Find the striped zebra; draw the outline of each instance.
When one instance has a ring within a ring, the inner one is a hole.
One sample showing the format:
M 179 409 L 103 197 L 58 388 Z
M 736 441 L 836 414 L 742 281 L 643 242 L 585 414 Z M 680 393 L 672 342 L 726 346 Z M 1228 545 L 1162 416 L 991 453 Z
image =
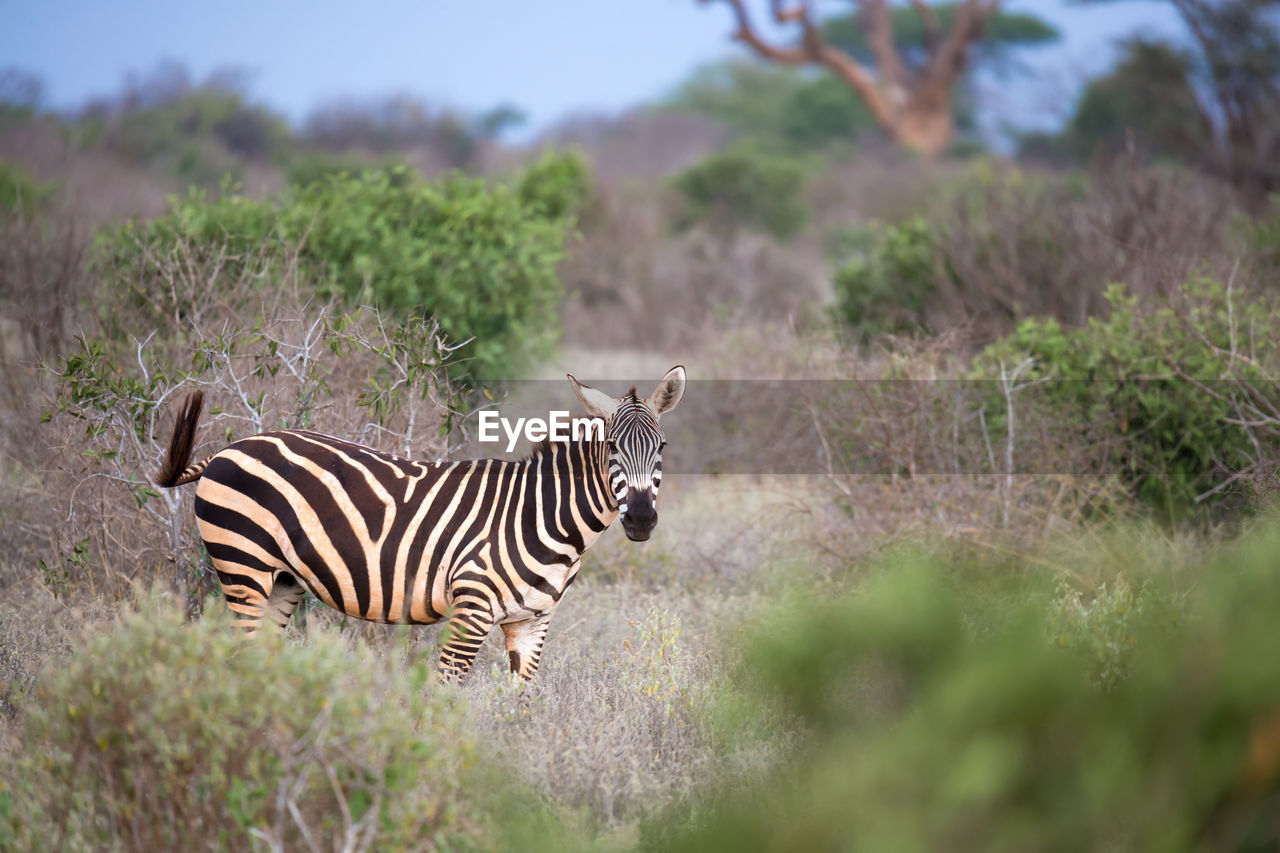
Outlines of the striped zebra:
M 588 414 L 604 421 L 604 440 L 590 430 L 577 441 L 541 443 L 524 461 L 476 460 L 425 464 L 320 433 L 296 429 L 268 432 L 238 440 L 200 462 L 190 465 L 204 394 L 191 393 L 181 409 L 156 483 L 166 489 L 198 481 L 195 508 L 199 529 L 237 623 L 253 634 L 266 617 L 283 628 L 306 591 L 348 616 L 384 623 L 432 623 L 448 616 L 449 632 L 438 663 L 438 675 L 446 683 L 466 676 L 482 642 L 496 624 L 503 628 L 511 670 L 527 681 L 535 677 L 550 617 L 579 569 L 581 556 L 619 516 L 630 540 L 647 540 L 656 524 L 663 438 L 658 419 L 680 402 L 687 382 L 683 366 L 670 370 L 648 398 L 638 397 L 634 388 L 618 399 L 567 377 Z

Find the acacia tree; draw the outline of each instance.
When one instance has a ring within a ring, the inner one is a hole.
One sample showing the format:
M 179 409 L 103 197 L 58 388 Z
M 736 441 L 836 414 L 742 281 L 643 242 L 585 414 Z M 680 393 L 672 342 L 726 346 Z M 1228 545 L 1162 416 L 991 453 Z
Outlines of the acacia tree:
M 854 0 L 858 22 L 874 59 L 874 67 L 856 58 L 854 54 L 832 44 L 812 12 L 810 0 L 770 0 L 771 15 L 777 24 L 798 26 L 800 38 L 795 44 L 771 44 L 756 30 L 743 0 L 724 0 L 732 9 L 737 24 L 733 37 L 767 60 L 794 66 L 811 65 L 829 69 L 865 102 L 876 122 L 896 143 L 931 157 L 943 152 L 954 136 L 953 90 L 964 75 L 972 46 L 985 37 L 986 29 L 999 10 L 1000 0 L 962 0 L 948 5 L 946 16 L 922 0 L 910 0 L 924 30 L 924 61 L 908 61 L 894 32 L 894 15 L 887 0 Z

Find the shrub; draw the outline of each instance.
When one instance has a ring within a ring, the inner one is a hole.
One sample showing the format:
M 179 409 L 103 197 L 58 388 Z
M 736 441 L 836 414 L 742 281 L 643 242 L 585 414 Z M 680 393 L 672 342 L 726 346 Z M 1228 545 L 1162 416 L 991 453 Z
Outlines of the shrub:
M 851 236 L 856 252 L 835 274 L 836 318 L 863 337 L 911 332 L 926 327 L 932 300 L 937 296 L 939 262 L 932 227 L 923 217 L 916 216 L 899 225 L 873 225 Z
M 0 221 L 7 220 L 20 209 L 27 211 L 35 211 L 42 207 L 53 195 L 54 187 L 47 183 L 40 183 L 33 180 L 20 168 L 0 160 Z
M 1119 473 L 1134 495 L 1170 521 L 1187 516 L 1221 477 L 1261 461 L 1257 454 L 1275 451 L 1274 439 L 1250 430 L 1241 420 L 1240 392 L 1275 396 L 1263 363 L 1271 357 L 1265 330 L 1274 326 L 1277 311 L 1270 301 L 1235 292 L 1210 279 L 1190 282 L 1183 293 L 1145 306 L 1117 285 L 1107 292 L 1112 311 L 1107 319 L 1091 318 L 1083 328 L 1067 329 L 1051 318 L 1025 320 L 1011 335 L 985 349 L 974 362 L 978 376 L 998 375 L 999 363 L 1012 365 L 1027 357 L 1033 361 L 1027 380 L 1051 379 L 1036 390 L 1061 424 L 1087 426 L 1105 468 Z
M 800 161 L 752 147 L 735 146 L 718 153 L 689 168 L 675 179 L 675 187 L 682 197 L 685 207 L 677 219 L 677 227 L 686 228 L 696 223 L 704 223 L 720 237 L 731 237 L 741 230 L 757 230 L 781 239 L 792 237 L 805 225 L 806 213 L 800 197 L 806 171 Z
M 319 296 L 375 306 L 403 314 L 420 313 L 434 316 L 447 338 L 464 345 L 456 357 L 471 376 L 497 377 L 546 352 L 557 332 L 556 313 L 562 288 L 555 272 L 586 181 L 580 160 L 548 157 L 533 167 L 514 188 L 452 174 L 435 183 L 418 182 L 404 169 L 337 175 L 299 187 L 273 200 L 254 200 L 230 191 L 214 202 L 198 191 L 173 204 L 169 212 L 149 223 L 132 222 L 106 233 L 100 242 L 99 263 L 107 288 L 118 294 L 130 294 L 142 308 L 153 307 L 153 323 L 190 312 L 190 304 L 173 304 L 171 261 L 180 255 L 187 264 L 211 268 L 213 275 L 196 296 L 245 278 L 246 264 L 254 263 L 252 278 L 268 284 L 291 269 L 303 284 L 316 282 Z
M 26 849 L 246 849 L 262 841 L 272 848 L 419 849 L 473 844 L 484 838 L 478 757 L 464 720 L 435 686 L 431 663 L 379 656 L 330 632 L 313 631 L 302 646 L 270 633 L 247 643 L 220 617 L 184 624 L 181 607 L 157 598 L 124 615 L 115 629 L 91 635 L 69 659 L 44 674 L 34 694 L 22 703 L 21 752 L 0 755 L 5 768 L 0 785 L 0 840 Z
M 552 220 L 574 220 L 587 203 L 591 187 L 591 177 L 586 160 L 578 153 L 560 154 L 548 150 L 541 158 L 530 165 L 519 178 L 517 189 L 520 199 L 527 207 Z
M 871 580 L 856 592 L 807 589 L 757 625 L 741 679 L 744 695 L 727 710 L 749 716 L 775 701 L 803 721 L 804 736 L 762 789 L 745 791 L 731 783 L 692 805 L 692 827 L 670 813 L 651 823 L 645 840 L 651 849 L 849 849 L 894 850 L 1260 849 L 1277 842 L 1274 805 L 1280 786 L 1280 760 L 1274 735 L 1280 699 L 1280 657 L 1257 653 L 1280 642 L 1274 611 L 1280 603 L 1280 581 L 1274 556 L 1280 538 L 1272 527 L 1195 565 L 1189 618 L 1170 625 L 1158 607 L 1131 614 L 1125 629 L 1134 642 L 1126 673 L 1107 691 L 1092 682 L 1089 662 L 1061 647 L 1044 623 L 1050 577 L 1033 560 L 1002 562 L 948 553 L 930 557 L 898 553 L 882 560 Z M 1132 541 L 1127 553 L 1139 572 L 1151 554 Z M 1091 571 L 1088 557 L 1064 568 L 1079 575 Z
M 963 321 L 984 343 L 1005 334 L 1024 316 L 1048 316 L 1074 326 L 1107 311 L 1104 289 L 1110 282 L 1123 282 L 1142 297 L 1164 296 L 1190 277 L 1205 274 L 1227 277 L 1240 259 L 1229 196 L 1222 188 L 1173 170 L 1139 169 L 1127 163 L 1091 176 L 1048 177 L 1018 170 L 998 170 L 979 162 L 961 178 L 935 191 L 927 212 L 899 223 L 855 233 L 853 259 L 839 258 L 837 315 L 864 335 L 882 331 L 939 330 Z

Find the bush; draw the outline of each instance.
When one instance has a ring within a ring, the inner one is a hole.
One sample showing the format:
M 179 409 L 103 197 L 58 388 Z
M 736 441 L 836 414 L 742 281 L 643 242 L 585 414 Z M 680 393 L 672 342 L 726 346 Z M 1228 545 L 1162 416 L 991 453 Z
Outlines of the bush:
M 1067 329 L 1051 318 L 1025 320 L 1011 335 L 984 350 L 974 362 L 978 376 L 999 375 L 999 364 L 1013 365 L 1028 357 L 1033 363 L 1025 378 L 1053 380 L 1036 388 L 1040 398 L 1048 404 L 1057 424 L 1089 429 L 1091 441 L 1105 469 L 1117 472 L 1133 494 L 1171 522 L 1193 514 L 1199 499 L 1228 474 L 1247 468 L 1276 450 L 1274 439 L 1250 430 L 1241 422 L 1240 393 L 1246 390 L 1275 398 L 1264 364 L 1272 358 L 1264 329 L 1273 328 L 1278 314 L 1271 301 L 1236 293 L 1209 279 L 1190 282 L 1183 293 L 1145 306 L 1117 285 L 1107 292 L 1111 310 L 1107 319 L 1091 318 L 1083 328 Z
M 246 264 L 254 263 L 252 278 L 269 284 L 291 270 L 305 286 L 316 282 L 319 296 L 411 314 L 433 315 L 449 340 L 463 344 L 456 357 L 471 376 L 498 377 L 547 352 L 557 333 L 556 313 L 562 291 L 555 271 L 585 183 L 585 169 L 577 158 L 547 158 L 531 168 L 514 188 L 452 174 L 435 183 L 419 182 L 403 169 L 338 175 L 298 187 L 273 200 L 254 200 L 230 191 L 214 202 L 198 191 L 172 205 L 171 211 L 149 223 L 131 222 L 105 234 L 100 241 L 99 265 L 110 292 L 131 295 L 139 306 L 153 308 L 153 323 L 185 315 L 191 305 L 173 302 L 169 264 L 178 255 L 216 271 L 199 295 L 245 278 Z
M 208 618 L 184 625 L 181 606 L 158 598 L 123 616 L 117 628 L 90 636 L 70 658 L 43 674 L 34 695 L 22 702 L 21 751 L 0 755 L 0 847 L 35 849 L 246 849 L 264 841 L 273 848 L 422 849 L 474 844 L 484 838 L 477 754 L 463 719 L 436 687 L 430 661 L 407 662 L 351 645 L 333 632 L 313 631 L 303 646 L 270 632 L 247 643 L 224 618 Z
M 903 222 L 854 232 L 852 259 L 839 257 L 837 315 L 864 336 L 881 331 L 939 330 L 963 322 L 985 343 L 1005 334 L 1024 316 L 1048 316 L 1074 326 L 1106 311 L 1105 285 L 1119 281 L 1144 298 L 1164 295 L 1192 276 L 1207 274 L 1226 278 L 1240 259 L 1229 196 L 1222 188 L 1173 170 L 1139 169 L 1124 165 L 1090 176 L 1051 177 L 979 163 L 958 179 L 934 192 L 928 211 Z
M 0 221 L 7 220 L 21 209 L 26 212 L 37 211 L 51 198 L 55 189 L 50 183 L 40 183 L 33 180 L 20 168 L 0 160 Z
M 791 238 L 802 229 L 806 220 L 806 210 L 800 199 L 806 172 L 800 161 L 752 147 L 735 146 L 718 153 L 689 168 L 675 179 L 675 186 L 684 201 L 684 209 L 677 219 L 677 227 L 686 228 L 696 223 L 705 223 L 717 236 L 728 238 L 743 230 L 757 230 L 781 239 Z
M 745 695 L 725 712 L 750 717 L 777 703 L 803 721 L 803 738 L 761 790 L 743 791 L 732 784 L 693 804 L 693 827 L 668 814 L 650 824 L 646 846 L 655 849 L 1079 850 L 1084 849 L 1261 849 L 1278 842 L 1273 806 L 1280 787 L 1280 757 L 1274 735 L 1280 699 L 1280 657 L 1257 654 L 1279 642 L 1280 577 L 1274 557 L 1280 536 L 1271 528 L 1194 565 L 1192 577 L 1157 580 L 1165 568 L 1143 560 L 1155 556 L 1133 539 L 1126 551 L 1137 573 L 1151 565 L 1153 597 L 1168 601 L 1172 585 L 1195 585 L 1187 620 L 1170 623 L 1164 606 L 1124 614 L 1118 606 L 1108 612 L 1132 647 L 1126 671 L 1108 690 L 1093 682 L 1091 663 L 1061 646 L 1055 631 L 1044 628 L 1052 578 L 1035 560 L 998 561 L 952 553 L 931 557 L 899 553 L 883 559 L 871 581 L 855 593 L 807 589 L 758 624 L 740 681 Z M 1091 556 L 1063 566 L 1064 573 L 1089 574 Z
M 935 239 L 931 225 L 922 217 L 916 216 L 899 225 L 874 225 L 854 234 L 855 254 L 835 274 L 836 318 L 865 338 L 887 333 L 901 334 L 927 327 L 930 306 L 937 293 L 939 274 Z

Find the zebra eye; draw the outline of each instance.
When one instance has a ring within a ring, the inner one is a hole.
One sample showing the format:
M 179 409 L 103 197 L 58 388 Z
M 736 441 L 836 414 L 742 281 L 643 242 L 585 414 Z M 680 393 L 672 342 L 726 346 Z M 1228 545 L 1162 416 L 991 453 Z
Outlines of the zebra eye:
M 667 441 L 663 440 L 660 444 L 658 451 L 661 452 L 667 445 Z
M 607 439 L 606 442 L 608 449 L 612 452 L 616 451 L 616 441 L 612 439 Z

